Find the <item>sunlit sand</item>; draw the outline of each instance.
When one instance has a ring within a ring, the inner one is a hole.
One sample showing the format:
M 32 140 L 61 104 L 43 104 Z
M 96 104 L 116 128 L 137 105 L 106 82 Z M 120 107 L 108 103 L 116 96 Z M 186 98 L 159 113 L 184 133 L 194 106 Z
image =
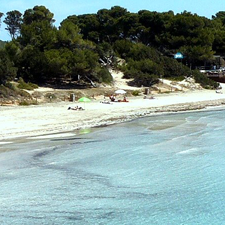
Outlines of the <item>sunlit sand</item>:
M 44 138 L 59 137 L 73 135 L 75 130 L 83 128 L 94 127 L 113 124 L 129 120 L 143 116 L 148 116 L 156 113 L 175 112 L 185 111 L 189 110 L 202 109 L 206 107 L 210 107 L 219 106 L 225 104 L 225 94 L 219 94 L 212 90 L 195 90 L 197 91 L 180 92 L 176 92 L 168 94 L 159 94 L 155 96 L 155 99 L 143 99 L 143 97 L 136 97 L 128 98 L 129 102 L 118 102 L 110 104 L 104 104 L 100 103 L 100 99 L 85 104 L 85 110 L 81 111 L 68 110 L 69 106 L 82 105 L 82 103 L 74 102 L 49 103 L 35 106 L 14 106 L 0 107 L 0 140 L 3 145 L 7 139 L 21 137 Z M 58 135 L 57 133 L 62 133 L 65 132 L 71 132 L 68 134 L 62 134 Z

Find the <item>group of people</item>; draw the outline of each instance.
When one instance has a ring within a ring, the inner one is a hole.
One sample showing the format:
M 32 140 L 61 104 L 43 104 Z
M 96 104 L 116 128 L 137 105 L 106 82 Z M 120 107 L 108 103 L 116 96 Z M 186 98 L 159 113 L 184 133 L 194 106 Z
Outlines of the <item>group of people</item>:
M 116 100 L 116 97 L 113 95 L 109 96 L 109 97 L 112 102 L 128 102 L 128 99 L 127 101 L 126 96 L 124 96 L 122 100 Z

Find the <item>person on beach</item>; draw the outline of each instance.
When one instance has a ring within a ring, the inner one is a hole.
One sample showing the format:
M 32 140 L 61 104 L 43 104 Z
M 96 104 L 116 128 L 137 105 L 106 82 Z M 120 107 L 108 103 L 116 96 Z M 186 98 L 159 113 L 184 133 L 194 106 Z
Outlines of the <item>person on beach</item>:
M 77 105 L 76 107 L 72 108 L 74 107 L 68 107 L 68 110 L 77 110 Z
M 77 107 L 71 108 L 73 107 L 68 107 L 68 110 L 84 110 L 84 108 L 76 106 Z
M 154 99 L 154 97 L 153 96 L 147 97 L 146 95 L 142 98 L 145 99 Z
M 118 100 L 118 102 L 130 102 L 126 99 L 125 95 L 123 99 L 124 100 Z
M 112 102 L 116 101 L 115 100 L 115 97 L 116 96 L 112 95 L 109 97 Z
M 105 101 L 100 101 L 100 103 L 107 104 L 113 104 L 111 102 L 104 100 Z
M 84 108 L 80 107 L 78 107 L 78 110 L 84 110 Z

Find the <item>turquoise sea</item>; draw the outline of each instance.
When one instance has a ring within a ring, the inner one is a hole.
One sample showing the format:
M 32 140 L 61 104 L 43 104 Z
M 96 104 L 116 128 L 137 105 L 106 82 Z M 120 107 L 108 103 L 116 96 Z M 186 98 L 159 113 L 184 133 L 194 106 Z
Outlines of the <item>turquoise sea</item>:
M 12 150 L 0 154 L 0 224 L 51 224 L 106 225 L 190 225 L 217 225 L 225 224 L 225 110 L 210 111 L 151 116 L 112 126 L 84 130 L 80 134 L 74 131 L 74 136 L 41 139 L 19 140 L 7 145 L 2 145 L 1 149 L 7 148 Z

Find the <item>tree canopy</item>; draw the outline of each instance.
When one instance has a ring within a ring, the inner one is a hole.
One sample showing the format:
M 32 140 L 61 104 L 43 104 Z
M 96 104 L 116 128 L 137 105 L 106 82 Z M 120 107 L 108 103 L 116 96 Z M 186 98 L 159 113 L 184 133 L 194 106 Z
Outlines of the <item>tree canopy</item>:
M 3 21 L 6 25 L 7 27 L 4 29 L 8 30 L 9 33 L 12 39 L 14 39 L 18 34 L 19 36 L 22 22 L 22 15 L 19 11 L 15 10 L 13 11 L 7 12 L 6 15 L 7 15 L 4 21 Z
M 2 64 L 0 84 L 16 76 L 28 81 L 40 83 L 56 83 L 60 84 L 64 81 L 103 82 L 110 82 L 112 78 L 107 71 L 108 66 L 118 66 L 117 57 L 126 60 L 126 64 L 120 68 L 124 70 L 125 77 L 133 77 L 135 85 L 152 85 L 160 77 L 174 77 L 191 75 L 191 71 L 203 65 L 223 64 L 215 60 L 214 53 L 225 57 L 225 12 L 218 12 L 211 20 L 186 11 L 176 14 L 172 11 L 160 13 L 147 10 L 141 10 L 137 13 L 132 13 L 120 6 L 115 6 L 110 9 L 100 9 L 96 14 L 70 15 L 62 21 L 58 28 L 54 26 L 54 14 L 44 6 L 35 6 L 31 9 L 27 9 L 23 14 L 16 10 L 7 12 L 3 21 L 12 39 L 3 48 L 4 53 L 0 54 L 0 64 L 6 63 L 5 67 Z M 173 55 L 178 52 L 182 52 L 185 58 L 181 61 L 173 59 Z M 0 13 L 1 18 L 4 13 Z

